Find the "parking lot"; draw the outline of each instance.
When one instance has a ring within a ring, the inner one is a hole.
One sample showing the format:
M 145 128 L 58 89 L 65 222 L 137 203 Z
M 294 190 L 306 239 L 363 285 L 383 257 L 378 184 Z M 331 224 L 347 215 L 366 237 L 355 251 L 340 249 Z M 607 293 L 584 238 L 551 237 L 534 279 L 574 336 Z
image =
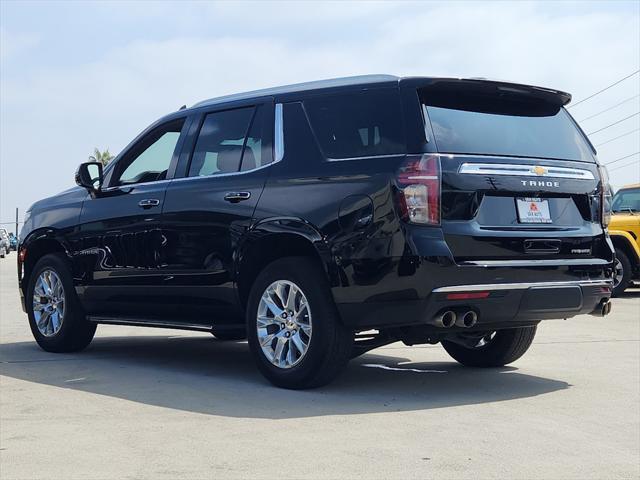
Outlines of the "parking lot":
M 102 325 L 89 349 L 79 354 L 52 354 L 41 351 L 32 339 L 25 316 L 20 309 L 15 274 L 15 252 L 0 262 L 0 478 L 98 479 L 109 478 L 484 478 L 638 478 L 640 471 L 640 289 L 614 301 L 612 314 L 606 318 L 586 317 L 543 323 L 530 352 L 512 366 L 494 370 L 465 369 L 452 361 L 440 346 L 407 347 L 395 343 L 352 361 L 345 374 L 328 387 L 310 391 L 288 391 L 272 388 L 254 368 L 245 342 L 221 343 L 208 334 Z

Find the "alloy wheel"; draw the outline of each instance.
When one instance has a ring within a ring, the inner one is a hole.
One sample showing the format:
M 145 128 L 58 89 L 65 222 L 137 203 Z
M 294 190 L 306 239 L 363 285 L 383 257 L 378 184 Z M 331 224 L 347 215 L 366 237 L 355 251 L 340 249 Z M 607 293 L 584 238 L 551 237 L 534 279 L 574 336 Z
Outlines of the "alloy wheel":
M 63 323 L 65 310 L 65 294 L 61 279 L 55 271 L 48 269 L 40 273 L 39 277 L 36 281 L 33 294 L 32 305 L 36 326 L 41 334 L 47 337 L 55 336 L 59 331 Z
M 308 351 L 312 334 L 312 320 L 311 311 L 306 297 L 302 290 L 293 282 L 285 280 L 278 280 L 269 285 L 262 294 L 258 307 L 256 322 L 258 340 L 264 355 L 273 365 L 279 368 L 288 369 L 298 364 Z

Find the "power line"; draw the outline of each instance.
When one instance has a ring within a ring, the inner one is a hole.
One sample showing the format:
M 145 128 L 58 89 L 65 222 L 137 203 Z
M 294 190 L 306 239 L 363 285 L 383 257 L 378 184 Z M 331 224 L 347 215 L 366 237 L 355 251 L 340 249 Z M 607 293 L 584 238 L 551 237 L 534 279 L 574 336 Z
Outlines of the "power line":
M 624 121 L 640 114 L 640 112 L 635 113 L 615 122 L 608 125 L 592 132 L 590 132 L 586 135 L 592 135 L 596 133 L 598 133 L 613 126 L 618 124 Z
M 630 131 L 618 136 L 601 143 L 597 145 L 594 146 L 598 147 L 604 145 L 618 139 L 640 130 L 640 128 L 636 128 L 636 129 Z
M 629 158 L 636 155 L 640 153 L 640 151 L 621 157 L 609 162 L 603 163 L 605 166 L 608 165 L 612 164 L 624 159 Z
M 622 101 L 606 109 L 578 121 L 583 122 L 589 120 L 603 113 L 605 113 L 636 98 L 640 97 L 640 94 L 636 94 L 638 95 L 633 96 Z
M 639 164 L 637 165 L 640 166 L 640 162 L 636 161 L 634 161 L 627 164 L 621 165 L 611 169 L 608 169 L 609 172 L 613 171 L 626 167 L 631 166 L 635 164 Z
M 618 84 L 631 77 L 639 73 L 640 71 L 640 70 L 637 70 L 632 73 L 619 80 L 608 86 L 598 91 L 579 101 L 567 107 L 568 108 L 572 108 L 598 95 Z

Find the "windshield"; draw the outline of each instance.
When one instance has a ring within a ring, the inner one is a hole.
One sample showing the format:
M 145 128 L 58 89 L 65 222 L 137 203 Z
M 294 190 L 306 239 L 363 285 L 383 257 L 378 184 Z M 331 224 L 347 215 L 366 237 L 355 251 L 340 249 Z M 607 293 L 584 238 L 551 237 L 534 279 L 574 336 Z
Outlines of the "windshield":
M 612 203 L 612 212 L 640 212 L 640 188 L 635 188 L 633 189 L 626 189 L 618 191 L 613 198 Z

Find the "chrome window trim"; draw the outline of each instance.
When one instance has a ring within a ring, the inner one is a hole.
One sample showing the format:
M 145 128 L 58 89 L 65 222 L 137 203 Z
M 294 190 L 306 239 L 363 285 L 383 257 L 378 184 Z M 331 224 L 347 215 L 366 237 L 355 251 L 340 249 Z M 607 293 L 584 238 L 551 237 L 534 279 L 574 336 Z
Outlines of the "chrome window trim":
M 178 177 L 169 179 L 125 185 L 109 187 L 102 191 L 110 191 L 128 187 L 133 187 L 143 185 L 151 185 L 149 184 L 159 185 L 163 183 L 168 183 L 176 181 L 209 179 L 219 177 L 224 177 L 242 175 L 250 173 L 273 166 L 281 161 L 284 155 L 284 142 L 283 121 L 282 104 L 276 104 L 275 108 L 274 131 L 274 156 L 273 161 L 250 170 L 224 173 L 214 175 Z
M 162 180 L 144 182 L 127 184 L 103 188 L 99 191 L 106 192 L 113 191 L 121 189 L 132 188 L 139 186 L 146 185 L 160 185 L 164 183 L 170 183 L 173 179 L 166 179 Z
M 199 180 L 217 178 L 222 178 L 232 176 L 237 176 L 255 172 L 272 166 L 279 162 L 273 161 L 270 163 L 250 170 L 235 172 L 231 172 L 212 175 L 179 177 L 171 180 L 172 181 Z
M 199 180 L 223 177 L 236 176 L 250 173 L 270 167 L 279 162 L 273 161 L 272 162 L 253 169 L 244 171 L 223 173 L 214 175 L 178 177 L 176 178 L 164 180 L 148 182 L 138 183 L 113 187 L 108 188 L 102 191 L 106 191 L 129 187 L 133 187 L 143 185 L 167 183 L 189 180 Z
M 276 163 L 282 160 L 284 156 L 284 136 L 283 113 L 283 107 L 282 103 L 276 103 L 275 106 L 274 133 L 274 158 L 272 163 Z
M 601 286 L 612 287 L 613 283 L 612 280 L 578 280 L 574 281 L 539 282 L 517 283 L 483 284 L 460 285 L 441 287 L 433 289 L 431 293 L 448 293 L 463 292 L 484 291 L 507 290 L 520 290 L 532 288 L 544 288 L 568 286 Z
M 159 185 L 166 183 L 189 180 L 199 180 L 223 177 L 242 175 L 250 173 L 270 167 L 278 162 L 273 161 L 271 163 L 249 170 L 237 172 L 232 172 L 213 175 L 186 177 L 179 177 L 171 179 L 131 184 L 111 187 L 101 190 L 106 192 L 131 187 L 131 188 L 144 185 Z
M 585 180 L 596 180 L 593 174 L 590 170 L 583 169 L 553 166 L 547 165 L 505 164 L 483 163 L 462 163 L 457 172 L 461 174 L 486 175 L 500 175 L 517 176 L 536 177 L 541 179 L 548 178 L 563 178 Z M 539 166 L 547 169 L 546 175 L 539 175 L 532 171 L 535 166 Z

